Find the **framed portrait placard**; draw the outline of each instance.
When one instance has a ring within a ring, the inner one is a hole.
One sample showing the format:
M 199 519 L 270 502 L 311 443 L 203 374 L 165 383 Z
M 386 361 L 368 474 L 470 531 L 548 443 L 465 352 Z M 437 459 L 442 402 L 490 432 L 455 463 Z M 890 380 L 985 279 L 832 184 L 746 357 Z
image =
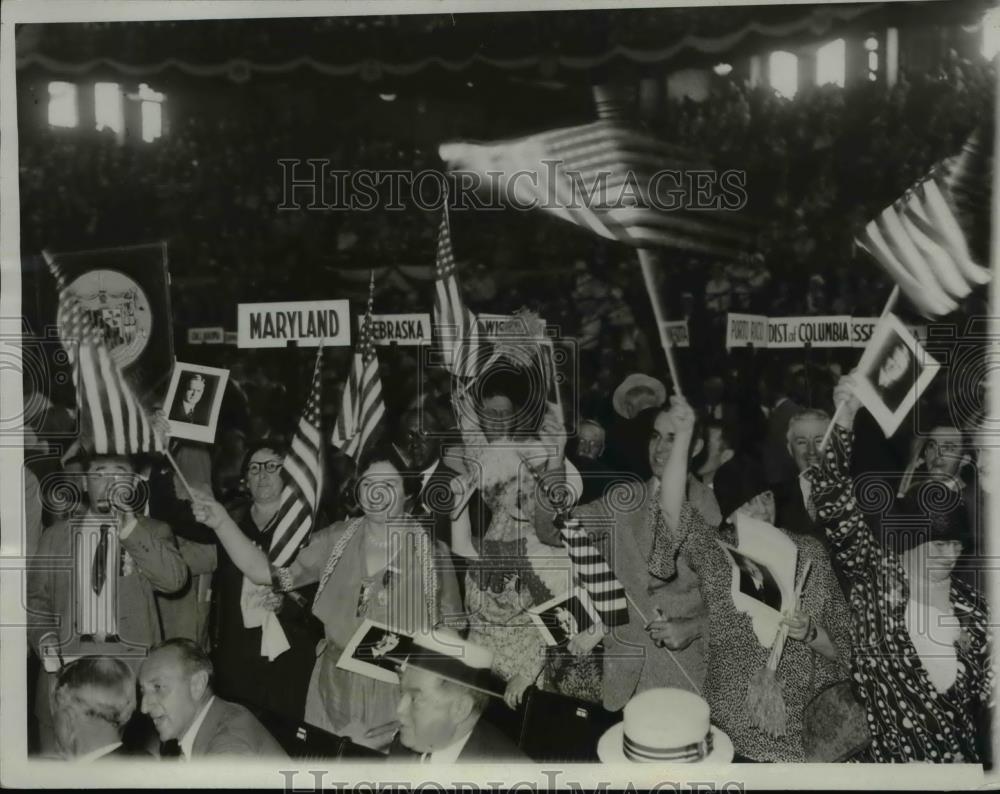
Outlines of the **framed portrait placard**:
M 574 636 L 600 626 L 600 618 L 586 590 L 580 587 L 574 588 L 540 605 L 529 610 L 529 615 L 543 636 L 549 646 L 565 646 Z
M 371 619 L 366 619 L 351 638 L 337 662 L 337 667 L 386 683 L 399 684 L 399 668 L 414 651 L 414 641 L 410 634 L 398 631 Z
M 939 369 L 941 364 L 927 352 L 910 330 L 896 315 L 889 313 L 879 321 L 858 365 L 856 394 L 878 423 L 887 437 L 891 437 L 912 409 Z
M 176 361 L 164 405 L 170 425 L 170 432 L 172 437 L 207 443 L 214 443 L 219 414 L 230 370 Z

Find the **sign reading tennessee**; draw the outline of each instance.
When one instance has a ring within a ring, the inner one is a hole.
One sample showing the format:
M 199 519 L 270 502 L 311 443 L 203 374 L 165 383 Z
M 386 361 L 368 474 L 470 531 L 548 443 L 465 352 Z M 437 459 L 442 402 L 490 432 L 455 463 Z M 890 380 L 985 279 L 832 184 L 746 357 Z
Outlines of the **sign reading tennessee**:
M 409 346 L 431 344 L 431 322 L 430 315 L 425 313 L 419 314 L 372 314 L 372 333 L 374 345 L 394 345 Z M 365 316 L 360 314 L 357 318 L 357 329 L 359 332 Z
M 238 348 L 262 348 L 285 347 L 292 341 L 303 347 L 317 347 L 321 340 L 324 346 L 347 346 L 351 344 L 348 299 L 335 300 L 238 304 Z

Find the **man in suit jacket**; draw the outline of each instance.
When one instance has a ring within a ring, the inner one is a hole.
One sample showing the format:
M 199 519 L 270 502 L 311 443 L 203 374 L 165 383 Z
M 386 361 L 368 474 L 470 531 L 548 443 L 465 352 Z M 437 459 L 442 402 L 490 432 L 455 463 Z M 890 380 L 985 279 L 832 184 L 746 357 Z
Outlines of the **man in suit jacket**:
M 186 638 L 174 638 L 154 647 L 140 668 L 141 711 L 150 717 L 164 746 L 160 754 L 178 756 L 190 761 L 194 757 L 225 755 L 272 758 L 287 756 L 280 745 L 248 709 L 215 696 L 210 685 L 213 668 L 210 658 L 198 644 Z
M 55 733 L 60 757 L 77 761 L 91 761 L 143 755 L 124 746 L 122 742 L 125 727 L 134 713 L 136 704 L 135 675 L 123 661 L 109 657 L 90 656 L 75 660 L 60 670 L 52 696 Z
M 489 762 L 493 761 L 528 762 L 527 756 L 499 729 L 481 718 L 490 697 L 489 690 L 499 682 L 491 681 L 492 652 L 481 646 L 463 640 L 447 629 L 439 629 L 432 633 L 418 634 L 414 639 L 416 648 L 407 659 L 400 680 L 401 698 L 397 709 L 400 725 L 399 743 L 420 756 L 420 763 Z M 402 755 L 398 749 L 389 756 L 396 759 Z
M 59 658 L 71 645 L 74 653 L 118 656 L 135 669 L 149 647 L 163 638 L 154 593 L 174 593 L 186 585 L 189 571 L 179 552 L 170 526 L 134 513 L 135 506 L 127 492 L 134 496 L 137 487 L 134 466 L 129 457 L 93 456 L 86 462 L 87 508 L 57 522 L 43 532 L 36 557 L 27 563 L 28 640 L 49 673 L 39 676 L 34 707 L 39 723 L 40 750 L 45 755 L 55 748 L 49 698 L 60 663 Z
M 208 425 L 212 406 L 212 400 L 202 399 L 206 388 L 205 377 L 197 372 L 189 376 L 180 401 L 175 400 L 169 418 L 172 420 L 201 425 Z

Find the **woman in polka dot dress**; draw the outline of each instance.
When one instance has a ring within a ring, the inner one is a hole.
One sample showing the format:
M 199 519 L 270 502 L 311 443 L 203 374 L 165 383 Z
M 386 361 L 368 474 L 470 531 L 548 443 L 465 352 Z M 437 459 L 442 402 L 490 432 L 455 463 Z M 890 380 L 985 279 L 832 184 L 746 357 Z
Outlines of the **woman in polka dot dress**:
M 810 472 L 816 509 L 839 564 L 850 583 L 849 604 L 851 611 L 852 675 L 865 708 L 872 742 L 860 760 L 882 762 L 980 762 L 981 755 L 977 742 L 977 717 L 982 707 L 991 705 L 993 674 L 989 652 L 988 611 L 982 594 L 951 574 L 962 548 L 960 527 L 951 515 L 932 514 L 919 525 L 895 532 L 896 552 L 882 546 L 875 538 L 855 503 L 850 472 L 854 417 L 860 405 L 851 375 L 843 377 L 833 396 L 840 407 L 831 439 L 820 466 Z

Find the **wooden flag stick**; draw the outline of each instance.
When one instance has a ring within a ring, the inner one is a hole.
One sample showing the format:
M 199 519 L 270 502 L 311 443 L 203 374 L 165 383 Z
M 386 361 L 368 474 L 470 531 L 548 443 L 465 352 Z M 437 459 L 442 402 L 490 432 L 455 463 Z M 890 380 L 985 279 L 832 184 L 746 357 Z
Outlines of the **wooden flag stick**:
M 666 357 L 674 391 L 678 396 L 682 396 L 680 381 L 671 343 L 664 326 L 665 320 L 664 314 L 655 282 L 653 269 L 656 264 L 656 258 L 653 252 L 647 249 L 639 249 L 638 253 L 641 268 L 647 291 L 652 307 L 659 337 Z
M 831 420 L 821 441 L 819 452 L 822 453 L 826 448 L 832 434 L 833 428 L 843 409 L 843 403 L 836 405 L 835 412 Z M 895 305 L 901 289 L 897 283 L 891 292 L 883 309 L 879 317 L 879 322 L 887 316 L 891 312 Z
M 691 677 L 672 651 L 665 644 L 658 646 L 667 653 L 697 694 L 701 696 L 701 691 L 698 685 Z M 648 628 L 651 623 L 630 594 L 622 587 L 627 600 L 643 622 L 645 628 Z M 656 610 L 658 619 L 664 619 L 662 611 L 657 606 Z
M 165 447 L 164 452 L 185 489 L 191 498 L 192 501 L 196 500 L 196 495 L 189 484 L 171 453 L 169 447 Z

